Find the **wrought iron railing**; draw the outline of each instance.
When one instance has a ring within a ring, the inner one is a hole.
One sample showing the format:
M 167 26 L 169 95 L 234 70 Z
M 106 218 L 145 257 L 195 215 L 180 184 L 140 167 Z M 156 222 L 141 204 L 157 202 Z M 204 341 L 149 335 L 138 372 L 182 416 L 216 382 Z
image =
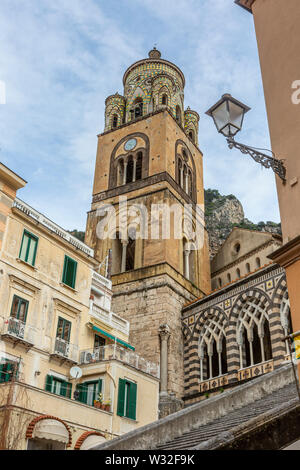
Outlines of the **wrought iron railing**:
M 19 319 L 14 317 L 11 317 L 4 322 L 4 327 L 3 334 L 6 334 L 15 338 L 23 340 L 29 343 L 34 344 L 35 342 L 36 328 L 32 327 L 32 326 L 27 324 Z
M 85 350 L 80 352 L 79 360 L 80 364 L 87 364 L 99 362 L 109 360 L 115 359 L 127 364 L 141 371 L 149 374 L 155 377 L 159 378 L 160 370 L 158 364 L 148 361 L 133 351 L 130 350 L 117 345 L 116 344 L 109 345 L 97 348 Z
M 54 349 L 54 354 L 61 356 L 63 358 L 70 359 L 76 362 L 78 362 L 78 347 L 61 338 L 57 337 L 55 340 Z

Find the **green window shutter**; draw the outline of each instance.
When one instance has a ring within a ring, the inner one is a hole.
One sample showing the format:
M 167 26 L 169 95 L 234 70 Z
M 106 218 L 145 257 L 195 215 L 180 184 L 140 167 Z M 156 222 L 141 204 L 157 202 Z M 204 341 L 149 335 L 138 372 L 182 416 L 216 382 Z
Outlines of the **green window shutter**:
M 49 375 L 46 376 L 46 381 L 45 390 L 49 392 L 53 391 L 52 390 L 53 376 Z
M 77 262 L 71 258 L 66 255 L 65 256 L 62 282 L 67 285 L 73 288 L 75 288 L 76 279 L 77 267 Z
M 86 404 L 87 400 L 87 385 L 86 383 L 82 383 L 81 386 L 80 400 L 81 402 Z
M 31 233 L 25 230 L 24 230 L 19 256 L 20 259 L 28 263 L 33 266 L 35 265 L 36 254 L 37 250 L 38 241 L 38 237 L 37 237 Z
M 122 379 L 119 379 L 118 398 L 117 415 L 120 416 L 124 416 L 125 397 L 125 387 L 126 381 Z
M 100 379 L 98 380 L 97 389 L 97 394 L 101 393 L 102 391 L 102 379 Z
M 3 383 L 8 381 L 9 379 L 9 374 L 7 374 L 7 364 L 0 364 L 0 383 Z
M 61 384 L 60 395 L 66 397 L 64 396 L 68 396 L 67 395 L 68 382 L 62 381 Z
M 136 412 L 137 392 L 137 384 L 131 382 L 130 384 L 129 391 L 129 395 L 127 403 L 127 417 L 131 419 L 136 420 Z

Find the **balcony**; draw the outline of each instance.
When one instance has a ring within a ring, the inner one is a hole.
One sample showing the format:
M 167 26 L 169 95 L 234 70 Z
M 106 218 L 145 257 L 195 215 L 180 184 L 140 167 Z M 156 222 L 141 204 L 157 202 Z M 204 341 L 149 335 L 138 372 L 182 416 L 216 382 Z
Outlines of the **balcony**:
M 62 339 L 57 337 L 55 340 L 54 349 L 53 353 L 50 356 L 51 358 L 60 360 L 61 364 L 65 362 L 69 362 L 71 364 L 77 364 L 78 362 L 78 347 Z
M 4 322 L 4 327 L 3 331 L 1 335 L 2 340 L 6 340 L 11 342 L 15 344 L 20 344 L 24 345 L 27 350 L 31 349 L 34 346 L 37 329 L 33 327 L 14 317 L 10 317 L 9 319 Z
M 129 335 L 129 322 L 120 317 L 114 313 L 106 310 L 101 307 L 95 303 L 91 303 L 90 311 L 90 315 L 101 321 L 109 327 L 119 331 L 125 334 L 125 335 Z
M 122 362 L 154 377 L 159 378 L 160 372 L 159 365 L 155 363 L 146 360 L 140 356 L 136 353 L 132 351 L 122 347 L 115 344 L 105 346 L 94 349 L 85 350 L 80 352 L 80 365 L 89 364 L 112 360 L 117 360 Z

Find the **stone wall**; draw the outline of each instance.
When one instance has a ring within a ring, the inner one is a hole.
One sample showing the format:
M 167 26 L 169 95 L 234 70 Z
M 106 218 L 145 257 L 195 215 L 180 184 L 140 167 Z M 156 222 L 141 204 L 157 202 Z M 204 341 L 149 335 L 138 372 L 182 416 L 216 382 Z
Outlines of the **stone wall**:
M 135 347 L 137 352 L 147 359 L 154 362 L 160 362 L 160 350 L 159 327 L 163 324 L 167 324 L 170 329 L 170 335 L 168 343 L 168 393 L 174 392 L 177 398 L 181 398 L 183 393 L 183 342 L 181 320 L 181 311 L 184 304 L 193 299 L 193 295 L 169 276 L 167 274 L 113 286 L 113 291 L 112 310 L 130 322 L 130 341 Z

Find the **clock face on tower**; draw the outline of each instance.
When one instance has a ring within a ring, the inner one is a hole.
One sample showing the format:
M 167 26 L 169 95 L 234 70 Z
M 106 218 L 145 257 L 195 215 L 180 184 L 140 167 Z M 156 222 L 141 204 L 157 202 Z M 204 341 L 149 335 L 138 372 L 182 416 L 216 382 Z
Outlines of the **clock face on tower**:
M 137 140 L 133 138 L 131 139 L 130 139 L 125 143 L 124 148 L 127 151 L 133 150 L 136 146 L 137 142 Z

